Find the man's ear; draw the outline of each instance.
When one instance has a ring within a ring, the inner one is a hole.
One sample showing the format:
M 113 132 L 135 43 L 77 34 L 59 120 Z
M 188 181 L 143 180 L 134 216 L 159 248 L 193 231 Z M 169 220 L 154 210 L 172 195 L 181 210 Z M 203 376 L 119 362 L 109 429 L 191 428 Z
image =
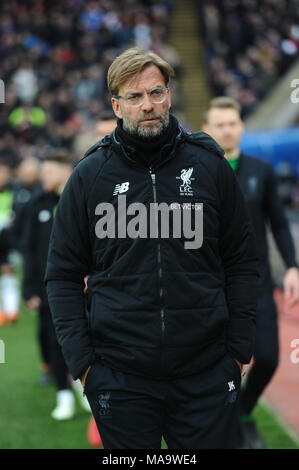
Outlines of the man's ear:
M 122 115 L 121 110 L 119 103 L 119 100 L 113 97 L 112 96 L 111 101 L 113 110 L 116 116 L 120 119 L 122 119 Z
M 201 128 L 203 132 L 207 133 L 208 135 L 209 133 L 209 128 L 208 124 L 204 123 L 203 123 Z

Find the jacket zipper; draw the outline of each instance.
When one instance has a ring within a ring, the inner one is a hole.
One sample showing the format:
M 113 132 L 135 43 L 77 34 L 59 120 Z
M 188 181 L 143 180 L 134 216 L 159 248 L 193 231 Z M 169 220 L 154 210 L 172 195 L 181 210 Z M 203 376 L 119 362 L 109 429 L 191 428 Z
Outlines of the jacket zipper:
M 157 257 L 158 275 L 158 279 L 160 286 L 159 293 L 160 301 L 162 302 L 163 295 L 162 278 L 162 273 L 161 252 L 161 245 L 158 241 L 157 248 Z M 153 195 L 154 203 L 157 203 L 156 179 L 156 174 L 150 169 L 151 180 L 152 182 Z M 163 307 L 161 307 L 160 312 L 162 337 L 164 337 L 165 329 L 165 315 Z M 158 228 L 158 220 L 156 220 L 157 226 Z M 156 211 L 156 215 L 158 218 L 158 215 Z

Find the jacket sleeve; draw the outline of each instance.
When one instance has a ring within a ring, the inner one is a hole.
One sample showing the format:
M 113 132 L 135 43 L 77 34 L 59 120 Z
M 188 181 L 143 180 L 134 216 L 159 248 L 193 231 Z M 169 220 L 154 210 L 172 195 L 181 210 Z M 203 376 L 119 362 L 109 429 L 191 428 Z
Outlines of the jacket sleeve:
M 277 246 L 287 268 L 297 266 L 296 259 L 295 248 L 282 202 L 279 197 L 277 179 L 271 166 L 269 165 L 266 179 L 265 190 L 265 211 L 267 220 L 270 224 L 273 235 Z
M 49 303 L 56 331 L 58 341 L 61 346 L 64 357 L 69 370 L 74 379 L 80 378 L 94 359 L 94 353 L 88 329 L 85 307 L 84 286 L 84 276 L 89 273 L 91 264 L 91 248 L 86 200 L 83 185 L 79 173 L 75 169 L 68 181 L 58 203 L 50 240 L 45 279 Z
M 257 306 L 259 273 L 255 238 L 242 193 L 232 169 L 227 161 L 223 158 L 219 166 L 218 183 L 220 190 L 221 203 L 220 226 L 220 254 L 223 266 L 225 279 L 225 292 L 229 313 L 229 320 L 227 328 L 227 345 L 229 353 L 236 359 L 245 364 L 250 362 L 253 351 L 255 335 L 255 323 Z

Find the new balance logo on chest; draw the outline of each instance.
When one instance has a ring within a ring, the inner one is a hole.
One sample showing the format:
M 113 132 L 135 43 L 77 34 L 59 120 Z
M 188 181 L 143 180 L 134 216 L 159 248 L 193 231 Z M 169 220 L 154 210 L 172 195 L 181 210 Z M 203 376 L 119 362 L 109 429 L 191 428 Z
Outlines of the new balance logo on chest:
M 116 195 L 124 193 L 128 191 L 130 182 L 123 182 L 125 183 L 117 184 L 116 185 L 114 189 L 113 195 Z

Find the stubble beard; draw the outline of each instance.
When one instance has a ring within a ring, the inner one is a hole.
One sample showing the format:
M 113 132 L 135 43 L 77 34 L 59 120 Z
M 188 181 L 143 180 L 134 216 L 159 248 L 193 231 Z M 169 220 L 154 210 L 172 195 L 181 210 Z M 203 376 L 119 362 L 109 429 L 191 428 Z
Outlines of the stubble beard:
M 123 114 L 122 118 L 123 120 L 123 127 L 127 132 L 133 136 L 141 139 L 147 141 L 160 137 L 164 133 L 167 128 L 169 124 L 169 111 L 168 109 L 164 115 L 160 114 L 158 115 L 151 113 L 148 115 L 144 115 L 142 119 L 148 119 L 159 118 L 160 122 L 152 126 L 142 126 L 139 120 L 136 124 L 129 119 Z

